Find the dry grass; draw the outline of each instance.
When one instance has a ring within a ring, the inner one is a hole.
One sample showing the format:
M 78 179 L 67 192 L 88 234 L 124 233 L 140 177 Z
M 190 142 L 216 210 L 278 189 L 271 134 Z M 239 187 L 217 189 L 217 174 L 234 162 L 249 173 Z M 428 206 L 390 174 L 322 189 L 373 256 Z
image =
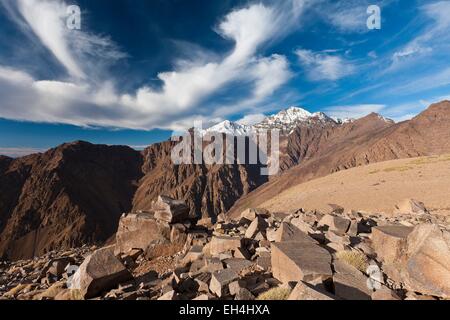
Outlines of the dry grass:
M 291 290 L 287 288 L 279 287 L 275 288 L 273 288 L 265 292 L 258 296 L 257 300 L 275 301 L 278 300 L 287 300 L 291 292 Z
M 400 166 L 396 167 L 393 167 L 387 168 L 382 171 L 386 172 L 404 172 L 410 170 L 414 169 L 413 168 L 409 166 Z
M 336 254 L 337 258 L 345 263 L 354 267 L 358 270 L 365 273 L 366 272 L 369 265 L 367 257 L 362 253 L 357 251 L 341 251 Z

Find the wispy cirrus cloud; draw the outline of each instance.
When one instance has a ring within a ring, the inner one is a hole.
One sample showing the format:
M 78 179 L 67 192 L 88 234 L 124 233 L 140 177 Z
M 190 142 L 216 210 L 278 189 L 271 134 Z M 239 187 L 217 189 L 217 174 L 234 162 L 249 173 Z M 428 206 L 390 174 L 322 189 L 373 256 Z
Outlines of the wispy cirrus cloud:
M 360 104 L 358 105 L 348 105 L 334 106 L 326 107 L 324 110 L 327 114 L 333 117 L 342 119 L 349 118 L 360 118 L 365 116 L 373 112 L 378 113 L 382 112 L 387 106 L 383 104 Z
M 301 65 L 307 73 L 308 78 L 314 81 L 327 80 L 335 81 L 352 74 L 355 72 L 355 66 L 344 58 L 336 53 L 320 52 L 314 52 L 310 50 L 298 49 L 295 52 Z
M 193 59 L 174 61 L 174 69 L 157 74 L 160 87 L 145 85 L 130 93 L 118 92 L 113 80 L 104 70 L 100 71 L 98 66 L 126 57 L 109 37 L 103 37 L 84 31 L 73 32 L 65 27 L 65 15 L 67 3 L 61 0 L 20 0 L 15 3 L 8 0 L 1 0 L 5 7 L 17 14 L 11 15 L 24 32 L 29 32 L 41 42 L 67 70 L 69 78 L 63 81 L 58 79 L 38 80 L 25 70 L 0 65 L 0 93 L 5 101 L 0 107 L 0 116 L 7 119 L 70 124 L 81 126 L 100 126 L 149 130 L 154 128 L 169 129 L 178 129 L 193 119 L 210 119 L 213 110 L 199 108 L 204 102 L 232 85 L 243 83 L 248 85 L 247 95 L 235 103 L 248 108 L 274 94 L 291 76 L 287 59 L 283 55 L 260 56 L 257 51 L 288 32 L 296 25 L 307 1 L 293 0 L 275 4 L 252 4 L 232 11 L 222 18 L 215 30 L 224 39 L 234 43 L 234 47 L 230 52 L 215 55 L 198 52 Z M 20 77 L 27 81 L 11 81 L 15 77 Z
M 450 47 L 449 43 L 450 39 L 450 23 L 448 18 L 450 14 L 450 1 L 440 1 L 431 3 L 422 6 L 419 11 L 424 18 L 431 21 L 423 30 L 410 41 L 395 51 L 392 56 L 392 64 L 388 70 L 397 70 L 403 67 L 407 67 L 414 63 L 419 59 L 428 58 L 434 53 L 438 54 L 438 55 L 449 51 Z
M 0 155 L 1 155 L 13 158 L 23 157 L 24 156 L 36 153 L 41 153 L 46 151 L 45 149 L 33 148 L 29 148 L 21 147 L 23 148 L 18 147 L 12 148 L 0 147 Z

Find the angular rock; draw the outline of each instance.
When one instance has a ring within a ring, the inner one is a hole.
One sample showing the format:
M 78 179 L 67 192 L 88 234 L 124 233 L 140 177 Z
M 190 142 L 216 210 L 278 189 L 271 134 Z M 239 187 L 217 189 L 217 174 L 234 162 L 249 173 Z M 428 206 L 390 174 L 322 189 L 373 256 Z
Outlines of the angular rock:
M 274 237 L 274 241 L 277 242 L 281 242 L 294 241 L 298 242 L 316 244 L 316 241 L 314 240 L 309 236 L 305 233 L 301 231 L 297 228 L 291 224 L 286 222 L 283 222 L 280 227 L 276 232 Z
M 318 288 L 315 288 L 311 285 L 302 281 L 299 281 L 289 296 L 288 300 L 304 300 L 302 301 L 311 300 L 335 300 L 332 296 L 332 295 Z
M 413 228 L 404 226 L 394 225 L 396 226 L 381 226 L 372 228 L 372 236 L 371 234 L 372 245 L 377 255 L 380 259 L 386 263 L 392 263 L 397 262 L 401 259 L 404 254 L 406 247 L 406 242 L 408 235 L 412 232 Z
M 333 281 L 335 289 L 335 295 L 340 298 L 347 300 L 371 300 L 371 296 L 372 292 L 368 285 L 368 279 L 365 275 L 355 268 L 337 259 L 334 263 L 334 268 L 336 273 L 333 276 Z
M 241 289 L 245 287 L 245 282 L 241 280 L 237 280 L 232 282 L 229 284 L 229 293 L 233 296 L 235 296 L 240 290 Z
M 177 293 L 173 290 L 166 293 L 157 300 L 168 301 L 178 300 L 179 298 Z
M 193 299 L 195 301 L 207 301 L 209 300 L 209 296 L 207 294 L 203 294 Z
M 222 261 L 217 257 L 212 257 L 214 258 L 209 258 L 205 260 L 205 271 L 207 271 L 211 273 L 216 271 L 223 270 L 224 268 Z
M 428 214 L 429 212 L 423 203 L 413 199 L 407 199 L 396 205 L 394 210 L 394 214 L 399 215 L 404 214 L 417 215 Z
M 262 218 L 258 216 L 252 222 L 248 228 L 245 234 L 245 238 L 251 239 L 255 237 L 258 233 L 259 232 L 264 231 L 267 229 L 268 225 L 266 221 Z
M 189 219 L 189 208 L 183 201 L 174 199 L 166 196 L 159 196 L 156 202 L 152 206 L 152 208 L 155 212 L 155 218 L 159 220 L 167 222 L 172 224 L 182 222 Z
M 405 267 L 401 271 L 404 282 L 407 289 L 426 295 L 436 296 L 448 299 L 450 296 L 450 232 L 441 230 L 437 225 L 429 224 L 424 224 L 416 227 L 409 235 L 407 239 L 407 246 L 406 250 L 407 260 Z
M 269 217 L 270 215 L 269 211 L 265 209 L 255 208 L 251 208 L 247 209 L 241 213 L 241 218 L 247 219 L 249 221 L 253 221 L 258 216 L 265 217 Z
M 81 296 L 86 299 L 94 298 L 105 291 L 116 287 L 121 283 L 132 279 L 132 275 L 116 257 L 114 254 L 114 247 L 112 246 L 96 250 L 93 254 L 86 258 L 74 275 L 72 280 L 70 289 L 79 291 Z
M 255 297 L 249 290 L 245 288 L 241 288 L 236 294 L 235 296 L 235 300 L 244 301 L 251 301 L 255 299 Z
M 308 282 L 314 281 L 318 279 L 325 280 L 332 276 L 331 263 L 331 256 L 328 251 L 317 245 L 306 242 L 298 242 L 293 241 L 289 242 L 272 243 L 272 258 L 271 256 L 272 272 L 274 277 L 284 283 L 287 283 L 291 281 L 297 282 L 302 280 Z
M 172 226 L 170 234 L 170 241 L 172 244 L 175 243 L 185 244 L 187 240 L 187 229 L 184 225 L 180 224 L 176 224 Z
M 241 247 L 241 238 L 239 237 L 216 236 L 214 236 L 209 244 L 209 249 L 210 253 L 212 256 L 216 256 L 224 252 L 235 250 Z
M 237 273 L 241 273 L 244 269 L 248 268 L 254 264 L 254 263 L 248 260 L 242 259 L 233 258 L 231 259 L 225 259 L 224 262 L 227 267 L 233 270 Z
M 170 235 L 170 229 L 169 224 L 161 223 L 154 219 L 152 214 L 148 213 L 140 213 L 136 214 L 130 214 L 122 216 L 119 222 L 119 226 L 116 235 L 116 248 L 115 250 L 116 254 L 122 253 L 126 253 L 131 250 L 136 249 L 140 249 L 144 251 L 153 243 L 169 241 Z
M 319 222 L 319 226 L 328 226 L 328 231 L 334 231 L 336 234 L 341 235 L 345 234 L 349 229 L 351 222 L 351 220 L 329 214 L 328 214 L 324 216 L 323 216 L 321 220 Z
M 234 270 L 230 269 L 223 269 L 225 270 L 220 270 L 213 273 L 211 278 L 210 287 L 210 291 L 220 298 L 221 297 L 229 293 L 228 288 L 229 290 L 228 285 L 232 282 L 240 278 L 239 277 L 239 276 Z
M 271 268 L 271 257 L 269 256 L 267 257 L 258 257 L 256 261 L 256 265 L 261 269 L 264 271 L 269 271 Z
M 291 224 L 293 225 L 306 234 L 313 233 L 314 233 L 314 231 L 309 224 L 305 222 L 300 218 L 295 218 L 291 220 Z

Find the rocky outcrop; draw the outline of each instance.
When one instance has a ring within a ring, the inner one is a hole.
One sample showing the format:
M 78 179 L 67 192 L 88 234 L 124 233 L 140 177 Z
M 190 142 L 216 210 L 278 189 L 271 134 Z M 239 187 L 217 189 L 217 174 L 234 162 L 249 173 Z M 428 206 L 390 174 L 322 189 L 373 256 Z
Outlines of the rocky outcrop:
M 173 165 L 171 158 L 171 152 L 175 143 L 171 141 L 153 145 L 143 151 L 144 163 L 142 168 L 144 176 L 141 180 L 133 201 L 133 211 L 146 211 L 151 210 L 154 201 L 162 194 L 179 200 L 183 200 L 189 208 L 190 217 L 205 218 L 215 218 L 220 214 L 228 211 L 241 196 L 249 193 L 267 181 L 267 177 L 261 175 L 261 165 L 206 165 L 202 164 L 184 165 Z
M 114 234 L 117 229 L 120 214 L 131 210 L 133 196 L 136 190 L 137 184 L 142 175 L 141 171 L 142 159 L 140 153 L 128 147 L 97 145 L 81 142 L 76 142 L 61 146 L 43 153 L 12 160 L 3 160 L 0 170 L 0 257 L 14 260 L 42 255 L 51 250 L 75 247 L 88 243 L 104 242 Z
M 94 252 L 84 261 L 74 275 L 71 284 L 70 289 L 75 290 L 82 298 L 87 299 L 93 298 L 105 291 L 115 288 L 120 283 L 122 283 L 132 279 L 132 275 L 120 261 L 114 256 L 114 247 L 105 247 Z
M 403 275 L 404 283 L 409 290 L 424 294 L 446 298 L 450 298 L 450 232 L 441 230 L 438 225 L 428 224 L 424 224 L 418 226 L 408 235 L 406 247 L 405 268 L 400 269 Z

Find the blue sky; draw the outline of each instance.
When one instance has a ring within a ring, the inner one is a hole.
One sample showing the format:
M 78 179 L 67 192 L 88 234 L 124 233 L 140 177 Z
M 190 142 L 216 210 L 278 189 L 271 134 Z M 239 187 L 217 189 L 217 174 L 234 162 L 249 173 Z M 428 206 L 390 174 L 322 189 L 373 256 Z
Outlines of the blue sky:
M 303 106 L 310 111 L 323 111 L 336 117 L 360 117 L 374 111 L 398 121 L 411 118 L 430 104 L 450 97 L 450 1 L 390 0 L 353 0 L 343 1 L 321 0 L 249 1 L 215 0 L 69 0 L 0 0 L 0 154 L 16 156 L 38 151 L 66 142 L 80 139 L 96 143 L 129 145 L 137 148 L 169 138 L 172 131 L 192 127 L 195 120 L 202 120 L 206 126 L 228 119 L 250 124 L 291 105 Z M 72 30 L 67 27 L 67 6 L 76 4 L 81 8 L 81 30 Z M 381 30 L 367 29 L 368 5 L 378 5 L 381 9 Z

